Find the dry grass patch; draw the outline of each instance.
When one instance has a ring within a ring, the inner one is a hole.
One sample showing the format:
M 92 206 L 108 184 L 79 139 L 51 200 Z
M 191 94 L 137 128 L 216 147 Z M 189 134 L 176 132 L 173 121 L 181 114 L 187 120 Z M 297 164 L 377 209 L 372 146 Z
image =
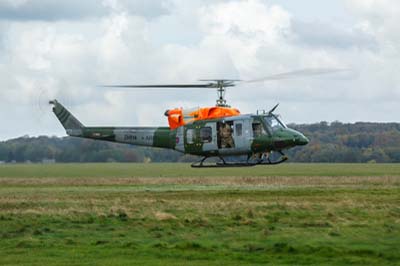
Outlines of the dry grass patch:
M 379 186 L 400 186 L 400 176 L 368 177 L 361 177 L 357 176 L 349 177 L 306 177 L 308 176 L 300 177 L 270 176 L 271 177 L 247 177 L 242 177 L 166 177 L 142 177 L 120 178 L 72 178 L 0 178 L 0 186 L 91 186 L 107 186 L 130 185 L 142 186 L 151 185 L 210 185 L 233 186 L 258 186 L 262 187 L 269 186 L 277 187 L 298 186 L 310 187 L 325 186 L 358 186 L 362 185 Z
M 154 216 L 157 220 L 162 221 L 175 220 L 178 218 L 172 214 L 164 212 L 160 212 L 158 211 L 154 213 Z

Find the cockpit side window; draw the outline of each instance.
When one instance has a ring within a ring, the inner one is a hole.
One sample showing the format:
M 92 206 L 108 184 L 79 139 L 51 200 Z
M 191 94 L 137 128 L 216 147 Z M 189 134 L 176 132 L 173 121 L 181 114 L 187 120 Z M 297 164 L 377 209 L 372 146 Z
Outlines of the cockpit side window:
M 253 135 L 255 138 L 260 136 L 266 133 L 261 123 L 262 122 L 256 121 L 255 121 L 252 123 Z
M 264 117 L 265 122 L 268 128 L 274 131 L 278 130 L 282 128 L 285 128 L 285 126 L 278 118 L 273 115 L 269 115 L 269 116 Z

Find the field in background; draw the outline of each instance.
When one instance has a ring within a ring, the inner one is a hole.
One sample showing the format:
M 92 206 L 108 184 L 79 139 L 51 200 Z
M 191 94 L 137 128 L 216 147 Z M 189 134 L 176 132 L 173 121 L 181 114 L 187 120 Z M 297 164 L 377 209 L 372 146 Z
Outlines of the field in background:
M 61 164 L 57 165 L 0 165 L 0 265 L 261 265 L 265 264 L 278 265 L 400 265 L 400 256 L 398 250 L 400 243 L 400 164 L 286 164 L 270 167 L 215 169 L 192 169 L 186 164 Z

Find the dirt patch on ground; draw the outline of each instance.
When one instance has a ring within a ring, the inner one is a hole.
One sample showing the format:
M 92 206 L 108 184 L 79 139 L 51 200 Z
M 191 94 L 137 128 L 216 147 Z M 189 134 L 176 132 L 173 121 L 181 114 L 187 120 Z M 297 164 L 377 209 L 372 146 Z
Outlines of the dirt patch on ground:
M 155 212 L 154 215 L 155 218 L 160 221 L 174 220 L 178 218 L 172 214 L 163 212 Z

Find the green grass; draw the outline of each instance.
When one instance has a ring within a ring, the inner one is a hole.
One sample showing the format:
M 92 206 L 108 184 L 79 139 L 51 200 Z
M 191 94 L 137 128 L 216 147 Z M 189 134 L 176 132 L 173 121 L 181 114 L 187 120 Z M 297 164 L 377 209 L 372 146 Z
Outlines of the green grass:
M 238 177 L 247 176 L 348 176 L 400 176 L 400 164 L 292 164 L 288 163 L 274 166 L 261 166 L 246 168 L 192 169 L 189 164 L 160 163 L 148 164 L 130 164 L 115 163 L 111 164 L 65 164 L 43 165 L 38 164 L 6 165 L 0 165 L 0 177 L 103 177 L 199 177 L 206 176 L 210 177 L 229 176 L 234 176 Z
M 14 165 L 0 166 L 0 265 L 350 265 L 400 265 L 400 167 L 396 165 L 368 165 L 288 164 L 276 167 L 261 167 L 241 169 L 214 169 L 199 170 L 191 169 L 185 164 L 72 164 L 68 165 Z

